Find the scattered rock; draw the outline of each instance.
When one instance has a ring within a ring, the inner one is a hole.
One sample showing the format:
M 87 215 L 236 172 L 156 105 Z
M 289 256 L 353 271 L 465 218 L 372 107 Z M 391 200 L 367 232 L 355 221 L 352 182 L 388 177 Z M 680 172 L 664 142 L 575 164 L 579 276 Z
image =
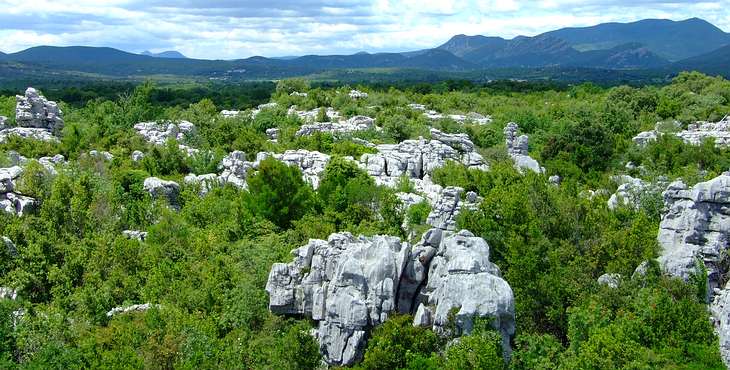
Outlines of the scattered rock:
M 143 304 L 138 304 L 127 306 L 116 307 L 107 312 L 106 316 L 110 318 L 117 315 L 121 314 L 136 313 L 144 312 L 150 309 L 155 308 L 160 308 L 162 305 L 155 305 L 148 303 Z
M 364 99 L 368 97 L 368 95 L 367 93 L 356 90 L 351 90 L 348 95 L 349 95 L 350 98 L 356 100 L 360 99 Z
M 613 176 L 612 180 L 620 185 L 619 186 L 616 193 L 612 194 L 607 203 L 609 209 L 614 210 L 621 206 L 627 206 L 636 209 L 640 209 L 641 199 L 648 190 L 651 185 L 640 179 L 625 175 L 620 176 Z
M 206 195 L 212 188 L 219 186 L 223 183 L 222 179 L 218 177 L 218 175 L 212 173 L 202 175 L 188 174 L 184 179 L 184 183 L 193 185 L 201 187 L 199 193 L 202 196 Z
M 180 144 L 177 146 L 189 156 L 196 155 L 199 151 L 184 144 L 191 137 L 195 135 L 196 131 L 194 124 L 183 120 L 178 122 L 165 121 L 157 122 L 142 122 L 134 125 L 134 129 L 148 142 L 154 145 L 161 146 L 165 146 L 169 139 L 174 139 Z
M 302 125 L 300 129 L 296 133 L 297 136 L 308 136 L 318 132 L 334 134 L 345 134 L 372 129 L 375 128 L 374 119 L 366 116 L 356 116 L 344 121 L 336 122 L 325 122 Z
M 6 129 L 7 127 L 6 128 L 7 117 L 3 116 L 0 116 L 0 131 Z
M 314 151 L 302 150 L 286 150 L 283 154 L 261 153 L 257 156 L 257 163 L 269 156 L 273 156 L 274 158 L 291 166 L 296 166 L 301 170 L 304 180 L 317 189 L 326 166 L 330 159 L 329 155 Z
M 670 275 L 689 280 L 696 272 L 696 263 L 704 263 L 708 276 L 708 298 L 715 289 L 723 286 L 726 280 L 728 261 L 728 241 L 730 237 L 730 173 L 727 172 L 709 181 L 700 183 L 690 188 L 681 181 L 671 183 L 663 194 L 667 211 L 662 218 L 658 235 L 661 252 L 658 260 L 663 270 Z
M 96 150 L 92 150 L 90 151 L 89 152 L 89 156 L 93 158 L 98 158 L 109 162 L 113 161 L 114 157 L 112 154 L 106 151 L 102 151 L 100 152 Z
M 517 136 L 517 132 L 519 128 L 517 124 L 512 122 L 505 127 L 504 132 L 508 153 L 512 158 L 515 163 L 515 167 L 521 172 L 526 169 L 534 172 L 540 174 L 545 172 L 545 169 L 540 166 L 538 162 L 529 156 L 528 149 L 528 137 L 525 135 Z
M 620 274 L 612 273 L 608 273 L 600 276 L 597 280 L 598 284 L 607 286 L 613 289 L 617 288 L 618 287 L 620 283 L 622 278 Z
M 6 287 L 0 287 L 0 299 L 4 299 L 15 300 L 17 299 L 17 291 L 14 289 Z
M 557 175 L 554 175 L 549 177 L 549 183 L 553 185 L 558 186 L 561 184 L 562 180 L 562 178 L 561 177 Z
M 179 184 L 173 181 L 167 181 L 154 177 L 150 177 L 144 180 L 143 188 L 151 195 L 153 199 L 165 199 L 171 206 L 176 207 L 178 206 L 178 197 L 180 192 L 180 188 Z
M 638 145 L 642 147 L 644 147 L 650 143 L 656 141 L 658 137 L 658 135 L 656 131 L 646 131 L 640 133 L 632 139 L 633 142 Z
M 308 97 L 308 95 L 307 93 L 294 91 L 294 92 L 291 93 L 290 96 L 297 97 Z
M 441 230 L 433 230 L 425 233 L 421 243 L 412 249 L 409 244 L 390 236 L 354 237 L 348 233 L 332 234 L 328 240 L 311 240 L 308 244 L 293 251 L 294 261 L 288 264 L 278 263 L 272 266 L 266 288 L 270 298 L 270 311 L 279 314 L 295 314 L 308 316 L 319 322 L 315 334 L 326 362 L 335 366 L 351 365 L 361 357 L 367 335 L 372 328 L 382 323 L 396 310 L 411 313 L 418 306 L 420 323 L 429 324 L 433 321 L 434 331 L 446 333 L 448 314 L 454 308 L 459 309 L 455 324 L 460 333 L 469 333 L 475 316 L 489 316 L 494 318 L 494 326 L 502 333 L 506 349 L 505 353 L 509 353 L 509 339 L 514 332 L 514 299 L 509 285 L 499 277 L 499 269 L 488 261 L 489 249 L 485 241 L 464 231 L 444 238 Z
M 715 123 L 709 122 L 698 122 L 694 124 L 690 124 L 687 130 L 677 133 L 677 135 L 687 143 L 693 145 L 699 145 L 704 141 L 708 139 L 713 138 L 717 147 L 726 147 L 730 146 L 730 116 L 726 116 L 720 121 Z
M 223 184 L 229 183 L 240 188 L 247 188 L 246 179 L 249 171 L 255 167 L 258 167 L 254 163 L 246 161 L 246 154 L 241 151 L 234 151 L 223 158 L 218 168 L 223 171 L 219 177 L 220 182 Z
M 307 111 L 298 111 L 296 106 L 289 107 L 288 114 L 289 116 L 294 115 L 300 119 L 305 122 L 312 123 L 316 122 L 318 116 L 321 108 L 317 108 Z M 329 121 L 334 122 L 339 122 L 341 117 L 339 112 L 328 106 L 325 110 L 326 115 Z
M 0 168 L 0 210 L 19 216 L 32 212 L 36 206 L 36 200 L 32 198 L 22 195 L 17 192 L 17 183 L 16 183 L 23 171 L 22 167 L 16 166 L 8 168 Z
M 426 106 L 422 104 L 412 103 L 407 105 L 409 106 L 408 107 L 413 110 L 422 111 L 426 111 Z
M 146 238 L 148 234 L 147 232 L 136 230 L 124 230 L 122 233 L 124 237 L 128 238 L 129 239 L 141 241 L 145 241 Z
M 279 129 L 277 128 L 270 128 L 265 131 L 267 136 L 271 142 L 277 142 L 279 137 Z
M 222 110 L 220 113 L 221 116 L 225 118 L 235 118 L 239 116 L 242 112 L 237 110 Z

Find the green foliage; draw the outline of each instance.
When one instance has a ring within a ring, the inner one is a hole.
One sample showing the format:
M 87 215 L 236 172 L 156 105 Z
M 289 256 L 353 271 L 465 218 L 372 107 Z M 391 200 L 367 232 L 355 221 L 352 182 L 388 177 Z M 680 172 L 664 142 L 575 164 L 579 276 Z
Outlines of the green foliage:
M 257 215 L 267 219 L 282 228 L 287 228 L 291 222 L 300 218 L 312 209 L 313 193 L 311 187 L 303 181 L 301 171 L 296 167 L 287 165 L 270 157 L 260 163 L 258 171 L 248 178 L 249 191 L 248 204 L 251 210 Z
M 417 368 L 416 363 L 424 362 L 434 350 L 440 346 L 442 341 L 437 335 L 430 330 L 412 325 L 412 317 L 408 315 L 402 315 L 389 318 L 386 322 L 374 329 L 366 349 L 360 368 L 365 369 L 388 369 Z

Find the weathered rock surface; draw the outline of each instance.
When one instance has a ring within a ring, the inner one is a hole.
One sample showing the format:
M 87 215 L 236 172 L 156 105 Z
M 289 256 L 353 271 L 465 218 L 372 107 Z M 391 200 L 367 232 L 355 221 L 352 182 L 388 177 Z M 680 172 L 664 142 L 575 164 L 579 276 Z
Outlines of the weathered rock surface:
M 424 111 L 423 115 L 428 119 L 434 121 L 448 118 L 460 124 L 471 123 L 479 125 L 483 125 L 490 124 L 492 120 L 491 116 L 487 116 L 474 112 L 467 113 L 466 115 L 460 114 L 451 114 L 447 115 L 437 112 L 433 110 L 426 110 L 425 106 L 416 104 L 412 104 L 408 106 L 412 109 L 417 110 Z
M 0 116 L 0 130 L 3 130 L 7 128 L 6 125 L 7 119 L 8 118 L 4 116 Z
M 364 116 L 355 116 L 347 120 L 338 122 L 322 122 L 302 125 L 300 129 L 296 133 L 297 136 L 308 136 L 318 132 L 334 134 L 345 134 L 372 129 L 375 128 L 375 120 L 372 118 Z
M 505 127 L 504 132 L 508 154 L 510 155 L 515 163 L 515 167 L 521 172 L 524 170 L 530 170 L 539 174 L 545 172 L 545 169 L 540 166 L 538 162 L 529 156 L 528 149 L 529 140 L 526 135 L 516 136 L 519 129 L 518 124 L 511 122 Z
M 286 150 L 283 154 L 261 153 L 257 154 L 257 163 L 269 156 L 273 156 L 274 158 L 291 166 L 296 166 L 301 170 L 304 180 L 317 189 L 326 166 L 330 159 L 329 155 L 314 151 L 302 150 Z
M 36 200 L 18 193 L 17 186 L 17 181 L 20 177 L 23 171 L 22 167 L 16 166 L 8 168 L 0 168 L 0 210 L 19 216 L 32 212 L 36 207 Z
M 305 122 L 309 123 L 313 123 L 316 121 L 320 111 L 320 108 L 316 108 L 308 111 L 299 111 L 296 106 L 291 106 L 288 111 L 288 116 L 294 115 L 296 116 Z M 325 108 L 325 113 L 329 121 L 339 121 L 341 117 L 340 113 L 335 110 L 331 107 Z
M 636 209 L 640 207 L 641 200 L 644 195 L 650 189 L 650 184 L 640 179 L 626 175 L 621 176 L 613 176 L 611 179 L 619 185 L 616 193 L 612 194 L 607 203 L 609 209 L 614 210 L 621 206 L 627 206 Z
M 436 198 L 432 203 L 432 209 L 428 216 L 426 223 L 434 227 L 439 229 L 452 231 L 456 230 L 456 219 L 462 209 L 466 209 L 475 210 L 482 200 L 476 193 L 472 192 L 465 193 L 464 189 L 457 187 L 447 187 L 442 189 Z
M 15 300 L 17 299 L 17 291 L 14 289 L 6 287 L 0 287 L 0 299 L 4 299 Z
M 169 139 L 174 139 L 179 143 L 178 147 L 188 155 L 191 156 L 199 152 L 198 150 L 185 145 L 190 137 L 194 136 L 196 132 L 194 124 L 185 120 L 177 122 L 168 121 L 154 122 L 142 122 L 134 125 L 134 129 L 148 142 L 154 145 L 162 146 L 166 144 Z
M 223 184 L 224 183 L 218 175 L 213 173 L 209 174 L 199 175 L 193 174 L 189 174 L 184 177 L 184 183 L 201 187 L 199 193 L 202 196 L 206 195 L 209 192 L 214 188 Z
M 686 143 L 694 145 L 699 145 L 704 141 L 711 138 L 715 140 L 715 145 L 719 147 L 725 147 L 730 146 L 730 116 L 726 116 L 720 121 L 715 123 L 709 122 L 698 122 L 694 124 L 690 124 L 687 130 L 677 133 L 677 136 L 683 139 Z
M 146 155 L 142 152 L 138 150 L 135 150 L 131 155 L 131 157 L 132 161 L 137 162 L 141 161 L 145 156 Z
M 696 263 L 704 263 L 708 276 L 708 297 L 712 296 L 714 289 L 724 286 L 727 280 L 728 251 L 730 239 L 730 173 L 727 172 L 709 181 L 700 183 L 690 188 L 681 181 L 672 182 L 663 194 L 667 212 L 662 218 L 658 235 L 658 241 L 662 250 L 658 259 L 661 267 L 668 274 L 688 280 L 696 273 Z
M 355 237 L 348 233 L 332 234 L 328 240 L 311 240 L 308 244 L 293 251 L 294 261 L 288 264 L 278 263 L 272 266 L 266 288 L 270 296 L 270 308 L 274 313 L 306 315 L 319 322 L 315 335 L 325 360 L 332 365 L 350 365 L 361 357 L 369 330 L 386 320 L 395 311 L 412 313 L 418 309 L 418 323 L 431 326 L 439 333 L 446 333 L 448 314 L 453 308 L 459 309 L 455 324 L 460 333 L 469 333 L 475 316 L 489 316 L 494 318 L 494 326 L 502 333 L 507 353 L 509 349 L 509 339 L 514 332 L 514 305 L 512 292 L 508 284 L 500 278 L 498 268 L 489 261 L 489 248 L 485 241 L 466 232 L 445 236 L 443 230 L 435 229 L 426 233 L 415 247 L 390 236 Z
M 154 199 L 165 199 L 171 206 L 176 207 L 178 204 L 178 199 L 180 191 L 180 187 L 179 184 L 173 181 L 168 181 L 160 179 L 156 177 L 150 177 L 145 179 L 143 186 L 144 190 L 148 192 L 152 197 Z
M 110 152 L 104 151 L 102 151 L 92 150 L 88 152 L 90 157 L 99 159 L 110 162 L 113 161 L 114 157 Z
M 648 131 L 642 132 L 635 136 L 632 140 L 634 143 L 642 147 L 646 146 L 647 145 L 652 142 L 656 141 L 658 137 L 658 135 L 657 131 L 651 130 L 653 131 Z
M 34 88 L 30 87 L 25 91 L 25 96 L 16 95 L 16 124 L 20 127 L 45 129 L 57 134 L 63 129 L 64 124 L 61 111 L 56 103 L 48 100 L 40 94 Z

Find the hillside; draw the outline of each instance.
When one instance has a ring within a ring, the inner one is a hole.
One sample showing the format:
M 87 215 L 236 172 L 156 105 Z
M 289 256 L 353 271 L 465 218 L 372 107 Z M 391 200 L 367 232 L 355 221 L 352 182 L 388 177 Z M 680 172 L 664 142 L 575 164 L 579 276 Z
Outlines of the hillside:
M 730 73 L 730 45 L 728 45 L 706 54 L 684 60 L 673 64 L 671 68 L 675 71 L 692 70 L 698 70 L 710 74 L 722 75 L 727 77 Z
M 154 53 L 149 51 L 142 51 L 144 52 L 140 53 L 142 55 L 160 58 L 179 59 L 187 59 L 187 57 L 181 53 L 177 51 L 166 51 L 158 53 Z
M 649 19 L 631 23 L 606 23 L 590 27 L 574 28 L 565 28 L 545 33 L 542 35 L 556 37 L 562 39 L 578 50 L 586 51 L 612 48 L 622 44 L 633 43 L 639 43 L 644 45 L 651 51 L 671 61 L 676 61 L 706 53 L 730 43 L 730 34 L 724 32 L 709 22 L 696 18 L 676 22 L 669 20 Z

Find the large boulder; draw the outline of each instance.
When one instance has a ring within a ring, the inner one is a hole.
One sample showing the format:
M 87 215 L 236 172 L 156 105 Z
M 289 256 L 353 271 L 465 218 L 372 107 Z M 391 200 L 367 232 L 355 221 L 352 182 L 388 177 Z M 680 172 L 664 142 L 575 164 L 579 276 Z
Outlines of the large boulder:
M 306 245 L 292 251 L 293 261 L 287 264 L 277 263 L 272 266 L 266 287 L 270 297 L 270 310 L 275 313 L 303 315 L 319 322 L 315 334 L 320 344 L 320 350 L 328 364 L 338 366 L 351 365 L 361 357 L 369 331 L 386 320 L 393 312 L 414 313 L 420 312 L 420 323 L 431 326 L 440 333 L 446 334 L 451 309 L 459 309 L 455 323 L 460 333 L 469 333 L 475 316 L 492 316 L 494 325 L 505 336 L 506 354 L 509 349 L 509 339 L 514 332 L 514 305 L 512 292 L 508 284 L 500 278 L 498 268 L 489 262 L 489 248 L 485 241 L 466 232 L 444 237 L 445 231 L 434 229 L 427 232 L 415 247 L 391 236 L 355 237 L 348 233 L 333 234 L 326 240 L 312 240 Z
M 700 183 L 690 188 L 681 181 L 672 182 L 663 194 L 667 212 L 662 218 L 658 235 L 658 239 L 661 249 L 659 261 L 664 271 L 671 275 L 688 280 L 697 272 L 697 264 L 702 262 L 707 270 L 708 278 L 708 297 L 716 289 L 725 285 L 728 267 L 728 249 L 730 241 L 730 173 L 727 172 L 709 181 Z
M 180 188 L 179 184 L 173 181 L 168 181 L 160 179 L 156 177 L 149 177 L 144 180 L 143 187 L 152 197 L 154 199 L 162 199 L 168 202 L 171 206 L 176 207 L 178 204 L 178 199 L 180 192 Z

